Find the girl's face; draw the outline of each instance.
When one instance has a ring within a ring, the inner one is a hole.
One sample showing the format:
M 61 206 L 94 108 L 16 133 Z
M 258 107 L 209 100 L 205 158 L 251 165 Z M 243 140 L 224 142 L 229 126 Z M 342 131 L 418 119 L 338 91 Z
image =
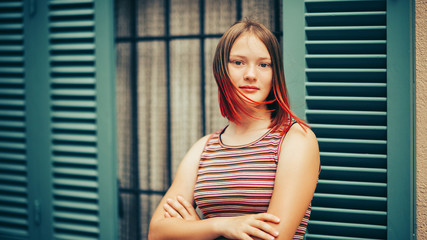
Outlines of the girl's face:
M 231 80 L 235 85 L 245 96 L 254 101 L 259 102 L 264 102 L 269 94 L 272 86 L 272 75 L 271 58 L 266 47 L 262 41 L 252 34 L 248 33 L 244 33 L 236 39 L 230 51 L 228 66 L 228 70 Z M 267 105 L 259 105 L 265 107 Z

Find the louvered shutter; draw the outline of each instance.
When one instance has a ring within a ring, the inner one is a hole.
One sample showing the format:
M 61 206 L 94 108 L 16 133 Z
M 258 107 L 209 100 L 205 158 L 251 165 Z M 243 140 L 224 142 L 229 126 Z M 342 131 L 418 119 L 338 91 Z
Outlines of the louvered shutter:
M 112 22 L 111 10 L 102 12 L 104 1 L 83 0 L 75 1 L 53 0 L 49 2 L 49 45 L 51 115 L 53 198 L 52 202 L 53 212 L 53 223 L 54 237 L 58 239 L 70 238 L 85 239 L 113 239 L 112 231 L 116 226 L 116 221 L 111 221 L 103 227 L 103 222 L 116 217 L 114 205 L 117 196 L 111 187 L 117 182 L 113 170 L 115 146 L 113 142 L 114 123 L 114 112 L 107 109 L 114 109 L 115 100 L 112 89 L 114 68 L 111 51 L 113 51 L 113 35 L 106 33 L 101 21 Z M 111 171 L 105 171 L 108 175 L 103 175 L 103 169 Z M 107 56 L 104 51 L 111 52 Z
M 313 200 L 312 215 L 309 224 L 307 239 L 399 239 L 398 235 L 388 236 L 391 232 L 398 232 L 404 229 L 394 223 L 403 220 L 394 220 L 393 227 L 390 227 L 390 201 L 389 188 L 401 193 L 406 192 L 403 188 L 411 186 L 388 186 L 390 159 L 389 131 L 390 121 L 388 117 L 390 110 L 389 98 L 390 86 L 387 66 L 388 60 L 388 38 L 398 35 L 390 35 L 387 17 L 388 10 L 386 0 L 322 0 L 285 0 L 283 5 L 284 54 L 286 76 L 293 108 L 299 116 L 305 117 L 318 137 L 322 168 L 316 191 Z M 409 179 L 410 174 L 406 172 L 402 175 Z M 407 168 L 411 165 L 409 160 L 404 164 Z M 410 211 L 400 216 L 411 216 Z M 412 141 L 409 137 L 401 141 Z M 400 236 L 408 236 L 406 232 Z M 405 156 L 410 159 L 410 153 Z M 410 86 L 409 80 L 405 85 Z
M 38 1 L 14 2 L 9 5 L 21 12 L 15 14 L 1 10 L 0 15 L 12 18 L 23 17 L 14 24 L 9 23 L 7 27 L 13 30 L 9 36 L 4 37 L 7 41 L 19 43 L 23 46 L 8 46 L 8 56 L 5 74 L 0 73 L 5 96 L 10 96 L 1 107 L 5 117 L 0 120 L 7 131 L 0 131 L 5 148 L 0 148 L 0 163 L 5 165 L 0 170 L 6 191 L 0 190 L 0 210 L 0 220 L 4 216 L 0 226 L 2 239 L 117 239 L 117 184 L 116 169 L 114 71 L 113 18 L 112 1 L 77 0 Z
M 117 228 L 116 201 L 117 195 L 115 187 L 116 181 L 114 163 L 115 158 L 114 131 L 114 107 L 115 101 L 113 87 L 114 80 L 113 41 L 113 35 L 111 29 L 113 19 L 111 2 L 86 0 L 74 1 L 54 1 L 49 1 L 49 27 L 50 83 L 51 113 L 53 196 L 52 204 L 53 210 L 53 229 L 55 238 L 102 239 L 114 239 L 116 234 L 113 230 Z
M 26 155 L 25 101 L 24 67 L 23 34 L 23 1 L 2 1 L 0 4 L 0 239 L 5 239 L 5 236 L 14 236 L 27 239 L 29 235 L 28 210 L 29 203 L 27 197 L 28 187 Z

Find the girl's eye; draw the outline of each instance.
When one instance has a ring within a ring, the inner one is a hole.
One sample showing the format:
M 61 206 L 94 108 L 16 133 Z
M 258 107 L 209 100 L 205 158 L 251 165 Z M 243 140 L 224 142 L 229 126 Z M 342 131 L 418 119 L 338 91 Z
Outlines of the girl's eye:
M 235 60 L 237 61 L 233 61 L 234 64 L 239 66 L 243 64 L 241 61 Z
M 271 65 L 267 63 L 262 63 L 259 65 L 263 68 L 269 67 Z

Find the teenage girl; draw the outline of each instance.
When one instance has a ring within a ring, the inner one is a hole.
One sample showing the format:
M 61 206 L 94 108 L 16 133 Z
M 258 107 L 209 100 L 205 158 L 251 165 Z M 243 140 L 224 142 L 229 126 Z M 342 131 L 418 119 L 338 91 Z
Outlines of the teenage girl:
M 311 210 L 311 202 L 317 183 L 320 166 L 318 144 L 315 136 L 306 123 L 293 114 L 290 109 L 285 81 L 280 45 L 273 34 L 261 24 L 248 20 L 236 23 L 227 30 L 218 43 L 213 63 L 213 70 L 219 91 L 220 113 L 230 121 L 224 128 L 197 141 L 183 158 L 173 182 L 152 216 L 149 232 L 149 240 L 166 239 L 200 240 L 219 239 L 240 239 L 244 240 L 257 239 L 303 239 Z M 199 218 L 194 207 L 199 208 L 203 216 Z

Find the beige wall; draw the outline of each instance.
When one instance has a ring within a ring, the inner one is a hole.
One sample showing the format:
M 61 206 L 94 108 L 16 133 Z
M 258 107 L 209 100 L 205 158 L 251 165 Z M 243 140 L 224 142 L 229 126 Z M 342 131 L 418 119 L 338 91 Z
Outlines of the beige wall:
M 416 0 L 416 148 L 417 192 L 417 240 L 427 240 L 427 123 L 427 59 L 427 30 L 427 0 Z

